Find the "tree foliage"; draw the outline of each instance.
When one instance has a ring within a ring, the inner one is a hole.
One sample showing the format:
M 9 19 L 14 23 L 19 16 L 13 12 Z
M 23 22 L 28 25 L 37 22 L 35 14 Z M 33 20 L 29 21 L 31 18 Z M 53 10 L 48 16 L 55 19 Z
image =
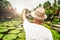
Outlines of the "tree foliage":
M 5 18 L 10 17 L 11 18 L 16 16 L 17 14 L 16 15 L 17 12 L 16 11 L 12 6 L 9 1 L 5 0 L 0 0 L 0 18 Z
M 46 7 L 51 6 L 51 3 L 48 1 L 44 3 L 43 6 L 44 8 L 48 8 Z

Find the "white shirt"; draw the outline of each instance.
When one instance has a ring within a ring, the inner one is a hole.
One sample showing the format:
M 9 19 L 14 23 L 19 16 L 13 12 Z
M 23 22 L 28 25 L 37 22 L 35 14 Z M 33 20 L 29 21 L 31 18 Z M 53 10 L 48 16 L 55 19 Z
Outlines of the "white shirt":
M 51 34 L 50 30 L 41 25 L 36 24 L 32 23 L 30 23 L 26 18 L 23 23 L 23 25 L 25 32 L 26 36 L 26 40 L 53 40 L 52 34 Z

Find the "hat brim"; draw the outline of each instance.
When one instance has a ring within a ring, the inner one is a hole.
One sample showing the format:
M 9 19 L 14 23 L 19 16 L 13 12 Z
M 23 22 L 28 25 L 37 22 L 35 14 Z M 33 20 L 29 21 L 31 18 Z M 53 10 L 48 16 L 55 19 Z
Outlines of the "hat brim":
M 35 16 L 35 11 L 31 12 L 31 15 L 32 17 L 40 20 L 44 19 L 48 18 L 47 17 L 46 13 L 43 18 L 39 17 L 36 15 Z

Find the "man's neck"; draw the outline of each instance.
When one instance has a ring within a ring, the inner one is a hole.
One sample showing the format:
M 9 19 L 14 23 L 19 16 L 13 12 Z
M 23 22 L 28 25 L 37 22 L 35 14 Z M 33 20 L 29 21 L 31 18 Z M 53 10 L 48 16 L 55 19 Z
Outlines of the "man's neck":
M 34 18 L 34 23 L 37 24 L 42 24 L 43 21 L 41 20 L 37 20 L 39 19 Z

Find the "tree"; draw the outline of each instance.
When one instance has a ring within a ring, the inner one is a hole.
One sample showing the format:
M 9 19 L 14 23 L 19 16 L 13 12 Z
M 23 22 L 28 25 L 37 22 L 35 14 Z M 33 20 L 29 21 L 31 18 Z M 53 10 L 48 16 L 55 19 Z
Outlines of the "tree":
M 0 17 L 1 17 L 5 18 L 9 16 L 10 17 L 15 17 L 16 13 L 17 14 L 15 10 L 10 3 L 11 2 L 9 2 L 6 0 L 0 0 Z
M 43 4 L 44 8 L 48 8 L 46 7 L 51 6 L 51 3 L 48 1 Z
M 39 7 L 43 6 L 40 4 L 38 6 L 37 5 L 35 9 L 34 7 L 34 11 Z
M 11 6 L 10 2 L 9 2 L 5 0 L 0 0 L 0 6 L 6 7 L 7 6 Z

